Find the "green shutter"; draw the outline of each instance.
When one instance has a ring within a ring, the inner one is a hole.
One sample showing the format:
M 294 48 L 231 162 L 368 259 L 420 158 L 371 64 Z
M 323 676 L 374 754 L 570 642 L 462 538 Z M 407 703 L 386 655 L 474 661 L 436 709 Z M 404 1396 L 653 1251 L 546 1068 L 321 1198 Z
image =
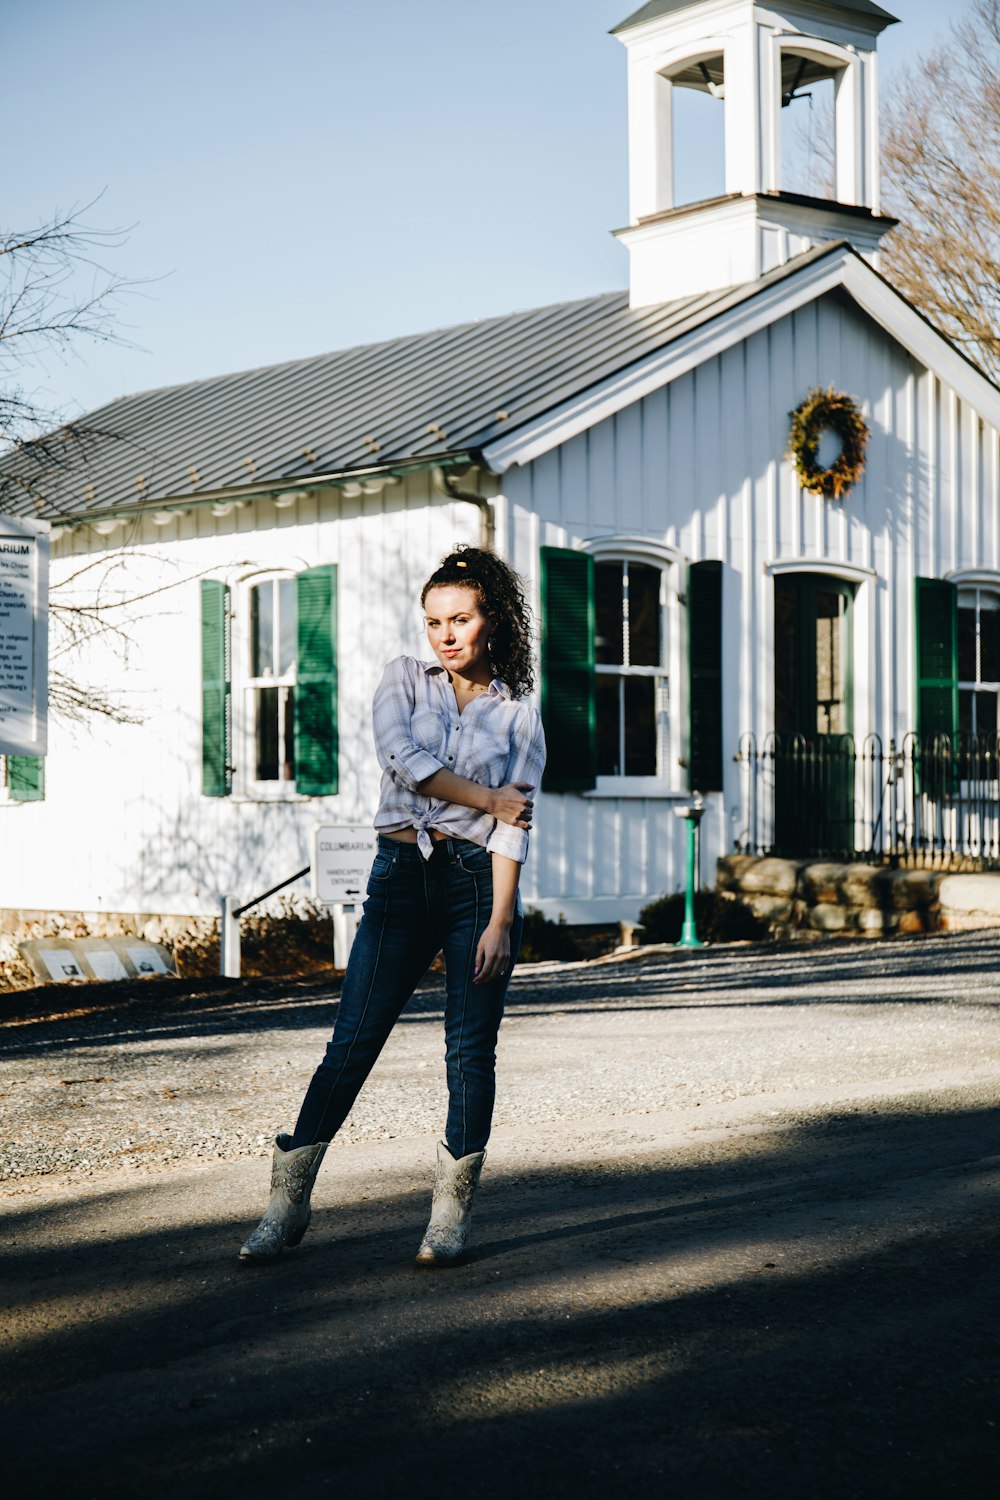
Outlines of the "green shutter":
M 690 712 L 688 767 L 690 789 L 702 791 L 723 790 L 722 697 L 722 563 L 711 560 L 692 564 L 689 569 L 688 588 L 688 645 Z
M 335 795 L 338 791 L 337 583 L 337 566 L 330 564 L 297 575 L 297 653 L 295 703 L 295 771 L 296 789 L 303 794 L 315 796 Z
M 560 792 L 589 790 L 596 785 L 596 719 L 594 673 L 595 626 L 593 559 L 585 552 L 542 546 L 540 553 L 541 610 L 542 619 L 541 658 L 542 668 L 541 711 L 546 737 L 547 759 L 542 784 L 543 790 Z
M 6 776 L 8 793 L 11 799 L 17 801 L 39 801 L 44 799 L 45 791 L 45 766 L 44 757 L 18 756 L 7 756 L 6 761 Z
M 232 786 L 229 588 L 217 580 L 201 580 L 202 747 L 202 791 L 205 796 L 219 797 L 229 795 Z
M 916 593 L 917 733 L 921 738 L 939 735 L 956 736 L 958 731 L 957 608 L 957 588 L 947 581 L 917 577 L 915 581 Z

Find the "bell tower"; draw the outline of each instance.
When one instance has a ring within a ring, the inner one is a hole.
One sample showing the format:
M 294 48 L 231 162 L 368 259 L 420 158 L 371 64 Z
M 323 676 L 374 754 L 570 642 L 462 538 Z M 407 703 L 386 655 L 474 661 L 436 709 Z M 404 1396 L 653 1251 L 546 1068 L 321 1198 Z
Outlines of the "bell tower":
M 895 221 L 880 214 L 877 66 L 877 38 L 896 18 L 870 0 L 770 0 L 650 0 L 614 30 L 628 52 L 630 225 L 616 232 L 630 252 L 630 305 L 643 306 L 752 281 L 816 244 L 845 239 L 877 267 L 879 242 Z M 725 193 L 680 206 L 675 202 L 675 158 L 683 145 L 674 132 L 675 98 L 677 89 L 696 89 L 716 99 L 724 112 Z M 782 182 L 782 131 L 789 109 L 809 87 L 832 80 L 835 122 L 827 150 L 833 161 L 833 196 L 817 182 L 816 195 L 788 192 Z

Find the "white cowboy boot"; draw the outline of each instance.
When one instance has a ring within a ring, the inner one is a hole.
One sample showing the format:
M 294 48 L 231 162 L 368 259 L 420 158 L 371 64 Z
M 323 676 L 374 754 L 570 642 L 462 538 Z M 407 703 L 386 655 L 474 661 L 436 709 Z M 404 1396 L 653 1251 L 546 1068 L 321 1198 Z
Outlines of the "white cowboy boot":
M 322 1142 L 291 1150 L 287 1149 L 291 1139 L 288 1134 L 279 1134 L 275 1141 L 273 1156 L 270 1199 L 265 1215 L 239 1251 L 240 1259 L 246 1261 L 266 1261 L 276 1259 L 285 1247 L 293 1247 L 301 1241 L 311 1218 L 310 1194 L 329 1142 Z
M 439 1142 L 437 1149 L 437 1167 L 430 1220 L 416 1259 L 418 1266 L 436 1266 L 453 1264 L 463 1257 L 470 1228 L 472 1203 L 486 1154 L 485 1150 L 456 1160 L 444 1143 Z

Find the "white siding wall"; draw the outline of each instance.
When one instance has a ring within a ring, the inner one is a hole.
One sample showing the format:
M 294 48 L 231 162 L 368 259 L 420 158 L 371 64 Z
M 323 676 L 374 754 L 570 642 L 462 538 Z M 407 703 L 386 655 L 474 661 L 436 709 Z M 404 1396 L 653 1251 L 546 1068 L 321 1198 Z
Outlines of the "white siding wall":
M 111 726 L 91 718 L 84 727 L 56 720 L 51 727 L 44 802 L 0 805 L 0 908 L 215 914 L 222 891 L 250 897 L 308 864 L 312 828 L 319 821 L 371 820 L 379 790 L 370 729 L 370 699 L 386 659 L 403 651 L 425 655 L 419 608 L 419 588 L 441 555 L 455 542 L 480 540 L 480 518 L 475 506 L 442 500 L 426 474 L 352 501 L 331 490 L 316 492 L 284 510 L 259 500 L 218 518 L 202 506 L 159 528 L 147 520 L 137 535 L 116 534 L 129 546 L 108 550 L 112 539 L 89 532 L 62 539 L 53 568 L 53 583 L 93 561 L 90 582 L 106 577 L 121 598 L 173 583 L 177 586 L 127 611 L 130 643 L 124 659 L 109 646 L 91 648 L 84 667 L 69 659 L 62 664 L 122 698 L 144 720 L 140 726 Z M 258 568 L 302 569 L 333 561 L 339 565 L 341 790 L 336 798 L 263 801 L 243 797 L 207 798 L 201 795 L 200 704 L 200 576 L 222 577 L 236 590 L 239 579 Z
M 112 586 L 133 593 L 169 582 L 178 586 L 135 611 L 127 660 L 95 649 L 83 675 L 124 695 L 145 720 L 139 727 L 53 725 L 44 803 L 0 806 L 0 908 L 211 913 L 225 889 L 248 897 L 306 863 L 314 823 L 370 819 L 377 793 L 369 723 L 370 697 L 385 659 L 403 650 L 423 654 L 417 593 L 431 566 L 454 541 L 479 539 L 479 517 L 473 505 L 445 502 L 424 475 L 358 499 L 320 490 L 284 510 L 260 500 L 218 518 L 206 506 L 132 536 L 77 533 L 56 545 L 55 579 L 93 559 L 97 576 L 128 542 L 128 576 L 111 575 Z M 855 636 L 855 732 L 899 736 L 914 727 L 913 577 L 972 567 L 1000 569 L 1000 454 L 997 433 L 849 303 L 837 294 L 805 308 L 527 466 L 508 471 L 497 504 L 497 543 L 537 590 L 538 548 L 627 533 L 678 548 L 690 560 L 723 560 L 725 793 L 709 798 L 701 866 L 706 884 L 739 830 L 740 792 L 733 757 L 742 731 L 765 734 L 773 725 L 771 637 L 773 583 L 766 566 L 780 560 L 853 565 L 878 574 L 858 587 Z M 199 575 L 223 577 L 233 586 L 255 568 L 310 566 L 339 562 L 341 792 L 336 798 L 287 802 L 200 796 Z M 668 799 L 542 796 L 523 886 L 526 901 L 575 921 L 633 917 L 650 897 L 683 885 L 683 827 Z M 864 401 L 873 428 L 866 476 L 842 504 L 801 492 L 785 455 L 789 414 L 811 386 L 831 384 Z
M 737 772 L 732 760 L 741 732 L 773 729 L 772 562 L 797 559 L 821 571 L 825 564 L 850 564 L 878 574 L 858 587 L 855 620 L 855 732 L 898 737 L 915 727 L 913 576 L 941 576 L 962 567 L 1000 568 L 1000 466 L 997 433 L 847 300 L 835 294 L 797 312 L 528 466 L 510 469 L 503 481 L 514 562 L 537 581 L 538 544 L 569 545 L 619 533 L 639 534 L 681 549 L 689 560 L 723 560 L 725 793 L 711 797 L 704 822 L 703 877 L 711 883 L 716 857 L 732 848 L 742 810 Z M 553 795 L 542 797 L 536 821 L 536 856 L 526 873 L 526 896 L 572 919 L 635 911 L 653 894 L 682 888 L 683 826 L 667 801 Z M 801 491 L 785 454 L 791 410 L 817 385 L 843 389 L 865 404 L 872 434 L 865 478 L 841 504 Z

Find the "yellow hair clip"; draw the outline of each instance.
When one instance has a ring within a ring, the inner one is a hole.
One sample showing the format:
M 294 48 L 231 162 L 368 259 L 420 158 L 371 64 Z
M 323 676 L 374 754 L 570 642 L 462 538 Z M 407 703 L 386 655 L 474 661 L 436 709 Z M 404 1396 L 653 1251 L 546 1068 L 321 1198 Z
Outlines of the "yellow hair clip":
M 456 566 L 460 568 L 467 568 L 467 563 L 463 560 L 457 560 Z

